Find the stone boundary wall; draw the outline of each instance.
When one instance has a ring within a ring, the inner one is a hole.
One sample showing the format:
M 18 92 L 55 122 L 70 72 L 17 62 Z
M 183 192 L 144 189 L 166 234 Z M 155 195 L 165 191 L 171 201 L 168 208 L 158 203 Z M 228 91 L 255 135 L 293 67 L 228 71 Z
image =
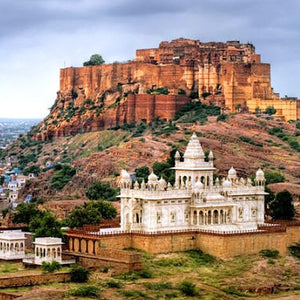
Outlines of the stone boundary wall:
M 220 258 L 225 259 L 240 255 L 257 253 L 263 249 L 277 249 L 281 254 L 285 254 L 288 246 L 300 241 L 300 222 L 285 222 L 283 223 L 260 226 L 260 230 L 246 232 L 216 233 L 209 231 L 200 231 L 194 230 L 161 232 L 157 233 L 136 232 L 132 233 L 126 232 L 118 232 L 110 234 L 89 234 L 80 230 L 68 232 L 69 245 L 73 245 L 82 240 L 84 245 L 91 240 L 97 240 L 95 253 L 100 254 L 106 248 L 110 248 L 112 257 L 116 255 L 117 251 L 126 248 L 133 248 L 143 250 L 152 253 L 161 253 L 192 250 L 198 248 L 205 252 Z M 74 245 L 75 252 L 80 252 L 78 245 Z
M 53 282 L 66 282 L 70 281 L 71 276 L 70 273 L 64 273 L 42 274 L 33 275 L 33 274 L 29 275 L 25 275 L 10 277 L 0 278 L 0 288 L 14 287 L 29 286 Z
M 88 254 L 71 252 L 65 253 L 65 257 L 75 257 L 77 262 L 82 266 L 86 268 L 96 268 L 107 267 L 112 268 L 111 273 L 115 275 L 118 274 L 141 270 L 142 265 L 141 254 L 139 253 L 129 252 L 122 250 L 111 249 L 107 248 L 108 249 L 98 249 L 97 255 L 92 255 Z
M 0 300 L 9 300 L 16 299 L 22 296 L 22 295 L 13 294 L 2 292 L 0 292 Z

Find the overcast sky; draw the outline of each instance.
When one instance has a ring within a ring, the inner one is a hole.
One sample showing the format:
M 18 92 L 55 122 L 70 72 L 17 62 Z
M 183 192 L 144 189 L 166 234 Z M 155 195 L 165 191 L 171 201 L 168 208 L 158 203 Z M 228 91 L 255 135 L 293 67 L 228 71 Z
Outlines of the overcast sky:
M 59 68 L 71 66 L 81 66 L 83 61 L 88 60 L 91 54 L 100 53 L 107 63 L 133 59 L 137 48 L 157 47 L 160 41 L 182 37 L 200 40 L 204 42 L 213 41 L 239 40 L 243 42 L 252 42 L 256 48 L 256 52 L 262 54 L 262 61 L 271 64 L 271 77 L 274 90 L 284 96 L 300 96 L 300 0 L 295 0 L 0 0 L 0 117 L 39 118 L 45 117 L 54 101 L 59 87 Z

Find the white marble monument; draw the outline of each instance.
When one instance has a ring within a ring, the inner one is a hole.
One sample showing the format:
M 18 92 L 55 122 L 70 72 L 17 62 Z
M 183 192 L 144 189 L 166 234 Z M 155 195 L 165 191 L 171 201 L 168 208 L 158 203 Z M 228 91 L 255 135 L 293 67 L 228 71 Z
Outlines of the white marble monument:
M 193 133 L 183 157 L 183 161 L 180 161 L 180 155 L 177 151 L 175 158 L 175 176 L 176 180 L 174 186 L 162 179 L 158 179 L 154 173 L 149 174 L 148 183 L 142 182 L 140 186 L 136 181 L 132 189 L 129 173 L 123 169 L 120 182 L 121 190 L 121 230 L 153 232 L 162 231 L 197 229 L 218 231 L 241 231 L 256 230 L 258 225 L 264 223 L 264 199 L 265 195 L 264 188 L 265 181 L 264 173 L 260 168 L 256 173 L 254 187 L 250 179 L 238 178 L 235 169 L 231 167 L 226 178 L 220 179 L 213 176 L 214 169 L 213 154 L 210 150 L 207 162 L 197 135 Z

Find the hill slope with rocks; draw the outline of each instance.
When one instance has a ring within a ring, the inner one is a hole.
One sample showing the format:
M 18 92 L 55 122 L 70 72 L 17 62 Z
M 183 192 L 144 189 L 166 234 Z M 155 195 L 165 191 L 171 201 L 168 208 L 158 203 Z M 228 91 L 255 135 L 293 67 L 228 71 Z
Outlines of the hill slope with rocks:
M 185 123 L 194 119 L 190 116 L 192 112 L 188 112 L 175 121 L 167 122 L 159 119 L 149 124 L 141 123 L 135 126 L 124 125 L 110 130 L 82 133 L 72 136 L 58 138 L 51 141 L 34 141 L 32 132 L 20 138 L 7 149 L 1 153 L 2 157 L 14 157 L 19 161 L 19 165 L 25 172 L 34 168 L 42 169 L 38 177 L 29 181 L 20 196 L 21 202 L 30 192 L 34 197 L 48 199 L 72 199 L 85 198 L 85 190 L 94 181 L 101 181 L 108 182 L 113 186 L 117 186 L 119 172 L 124 168 L 131 172 L 144 165 L 151 167 L 154 162 L 166 161 L 169 157 L 171 149 L 176 148 L 183 152 L 192 133 L 192 123 Z M 225 177 L 230 167 L 234 166 L 239 176 L 246 177 L 254 174 L 257 169 L 261 168 L 266 172 L 279 174 L 284 176 L 286 183 L 271 185 L 275 191 L 289 188 L 295 196 L 299 195 L 300 188 L 299 131 L 295 123 L 291 124 L 274 119 L 268 119 L 250 114 L 226 115 L 223 121 L 216 121 L 221 117 L 209 116 L 207 120 L 198 121 L 195 129 L 204 150 L 212 150 L 215 158 L 216 175 Z M 67 163 L 76 168 L 76 173 L 66 185 L 60 190 L 54 189 L 52 177 L 56 170 L 48 166 Z

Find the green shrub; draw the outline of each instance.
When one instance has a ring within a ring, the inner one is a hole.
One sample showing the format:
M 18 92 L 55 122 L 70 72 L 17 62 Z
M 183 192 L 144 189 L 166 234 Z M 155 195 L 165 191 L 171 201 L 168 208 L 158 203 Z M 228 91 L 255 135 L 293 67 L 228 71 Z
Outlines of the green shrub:
M 186 252 L 197 264 L 201 265 L 210 264 L 214 262 L 215 262 L 216 258 L 211 255 L 206 253 L 204 253 L 199 249 L 195 249 L 197 250 L 191 250 Z
M 217 122 L 225 122 L 227 120 L 228 116 L 228 114 L 225 114 L 224 113 L 220 114 L 217 118 Z
M 51 186 L 56 189 L 58 190 L 62 190 L 65 185 L 69 182 L 76 173 L 76 169 L 68 165 L 64 165 L 66 164 L 62 165 L 55 165 L 54 167 L 55 171 L 51 178 Z
M 109 184 L 96 181 L 97 182 L 92 183 L 92 184 L 86 191 L 86 195 L 88 199 L 93 200 L 98 200 L 100 199 L 110 201 L 116 200 L 116 196 L 118 195 L 119 191 L 119 190 L 117 187 L 116 189 L 112 188 L 111 187 Z
M 121 288 L 123 286 L 122 282 L 114 280 L 110 280 L 106 282 L 107 287 L 112 288 Z
M 78 93 L 73 89 L 72 88 L 71 95 L 72 93 L 72 98 L 75 99 L 78 97 Z
M 294 245 L 288 247 L 290 253 L 294 256 L 298 258 L 300 258 L 300 241 L 299 243 L 295 243 Z
M 42 262 L 42 269 L 43 273 L 53 273 L 55 271 L 60 269 L 61 268 L 61 264 L 55 260 L 50 263 L 51 262 Z
M 144 283 L 144 286 L 148 288 L 148 289 L 155 290 L 159 290 L 172 289 L 173 287 L 172 283 L 168 282 L 163 282 L 163 281 L 161 282 L 150 282 Z
M 126 290 L 122 291 L 122 292 L 125 297 L 131 297 L 135 299 L 146 299 L 147 296 L 145 292 L 144 291 L 136 290 Z
M 169 93 L 168 88 L 166 87 L 161 87 L 154 89 L 150 89 L 145 92 L 148 94 L 153 94 L 158 95 L 163 94 L 168 95 Z
M 97 287 L 90 285 L 86 285 L 88 286 L 82 286 L 77 288 L 70 291 L 70 295 L 72 296 L 85 297 L 98 298 L 99 294 L 99 290 Z
M 189 94 L 189 98 L 194 99 L 198 99 L 199 97 L 198 91 L 193 91 Z
M 142 123 L 139 124 L 135 132 L 132 136 L 133 137 L 138 137 L 142 136 L 144 132 L 147 128 L 147 125 L 146 124 L 142 122 Z
M 180 122 L 191 123 L 196 122 L 198 121 L 203 122 L 207 121 L 207 117 L 210 116 L 215 116 L 220 115 L 220 107 L 216 106 L 203 104 L 200 102 L 190 102 L 182 107 L 180 111 L 178 111 L 175 115 L 174 120 L 179 120 L 180 118 Z
M 276 114 L 277 110 L 276 112 L 276 109 L 272 106 L 269 107 L 268 106 L 264 112 L 267 114 L 271 115 Z
M 76 282 L 80 283 L 87 282 L 88 280 L 89 274 L 90 272 L 84 268 L 76 266 L 72 268 L 70 273 L 71 275 L 71 280 L 72 282 Z
M 239 296 L 248 296 L 248 294 L 243 292 L 238 291 L 237 289 L 231 286 L 227 287 L 222 290 L 227 293 L 227 294 Z
M 186 95 L 186 91 L 180 88 L 178 91 L 178 95 Z
M 153 278 L 153 273 L 149 270 L 144 269 L 138 272 L 138 273 L 141 278 Z
M 178 289 L 185 295 L 188 296 L 194 296 L 198 295 L 196 288 L 196 285 L 188 281 L 183 281 L 180 285 Z
M 277 250 L 264 249 L 262 250 L 258 253 L 262 256 L 270 258 L 278 258 L 279 256 L 279 251 Z
M 269 171 L 265 172 L 266 185 L 274 183 L 284 182 L 285 181 L 285 177 L 281 174 L 277 172 L 274 172 Z
M 254 141 L 250 138 L 245 136 L 241 136 L 238 138 L 244 142 L 248 143 L 255 146 L 262 147 L 263 147 L 263 144 L 262 143 L 258 143 Z

